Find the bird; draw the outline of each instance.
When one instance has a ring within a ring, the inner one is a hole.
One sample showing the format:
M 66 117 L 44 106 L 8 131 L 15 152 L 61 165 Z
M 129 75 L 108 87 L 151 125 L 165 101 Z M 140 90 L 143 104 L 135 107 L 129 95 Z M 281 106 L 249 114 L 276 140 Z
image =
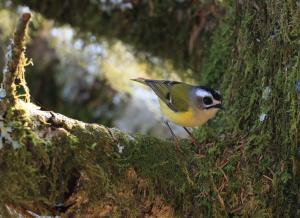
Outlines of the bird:
M 220 92 L 205 86 L 198 86 L 187 84 L 183 82 L 174 81 L 168 80 L 155 80 L 140 78 L 130 79 L 132 80 L 141 83 L 151 88 L 158 97 L 161 111 L 165 118 L 166 118 L 165 123 L 169 129 L 173 137 L 176 138 L 174 133 L 169 124 L 169 121 L 183 127 L 184 130 L 195 140 L 192 133 L 188 129 L 187 127 L 195 127 L 200 126 L 204 124 L 215 116 L 219 110 L 223 108 L 222 103 L 222 97 Z

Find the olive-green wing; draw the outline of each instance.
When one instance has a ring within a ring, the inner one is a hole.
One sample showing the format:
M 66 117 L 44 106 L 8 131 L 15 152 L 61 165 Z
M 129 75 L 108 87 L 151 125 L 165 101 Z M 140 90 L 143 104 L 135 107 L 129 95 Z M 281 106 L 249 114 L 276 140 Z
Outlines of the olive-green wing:
M 152 89 L 156 94 L 169 108 L 175 112 L 182 112 L 187 111 L 189 106 L 188 99 L 189 98 L 188 91 L 188 87 L 186 84 L 179 82 L 175 81 L 161 80 L 144 80 L 143 82 L 147 85 L 152 88 Z

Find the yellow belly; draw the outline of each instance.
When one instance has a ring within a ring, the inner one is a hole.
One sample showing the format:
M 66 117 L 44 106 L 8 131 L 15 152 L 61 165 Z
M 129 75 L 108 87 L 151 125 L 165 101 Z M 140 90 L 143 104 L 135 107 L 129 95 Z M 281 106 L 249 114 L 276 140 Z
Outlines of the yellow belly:
M 218 110 L 219 109 L 200 110 L 196 111 L 192 108 L 185 112 L 175 112 L 170 109 L 165 103 L 160 100 L 159 100 L 162 113 L 168 120 L 178 125 L 188 127 L 194 127 L 199 126 L 204 124 L 210 119 L 214 117 Z

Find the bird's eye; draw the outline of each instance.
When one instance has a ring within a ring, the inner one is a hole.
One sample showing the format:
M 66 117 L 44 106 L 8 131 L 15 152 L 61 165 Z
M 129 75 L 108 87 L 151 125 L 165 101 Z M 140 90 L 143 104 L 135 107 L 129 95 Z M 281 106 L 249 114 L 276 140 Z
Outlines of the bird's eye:
M 203 102 L 205 105 L 209 105 L 213 103 L 213 100 L 209 97 L 205 97 L 203 98 Z

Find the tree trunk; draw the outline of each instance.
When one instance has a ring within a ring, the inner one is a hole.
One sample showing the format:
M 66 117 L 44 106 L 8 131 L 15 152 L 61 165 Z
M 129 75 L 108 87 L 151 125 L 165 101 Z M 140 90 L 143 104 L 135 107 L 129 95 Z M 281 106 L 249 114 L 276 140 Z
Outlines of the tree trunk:
M 195 132 L 203 145 L 200 153 L 186 140 L 179 141 L 183 152 L 176 152 L 173 142 L 160 140 L 145 136 L 130 136 L 117 130 L 94 124 L 87 124 L 50 112 L 42 111 L 28 103 L 21 102 L 11 89 L 5 89 L 8 95 L 1 102 L 1 119 L 0 124 L 2 141 L 0 153 L 0 201 L 4 213 L 30 214 L 27 210 L 43 215 L 56 214 L 66 217 L 99 217 L 103 216 L 130 217 L 294 217 L 300 217 L 299 201 L 300 119 L 299 57 L 300 45 L 300 7 L 297 2 L 276 0 L 264 1 L 243 0 L 220 3 L 203 4 L 186 1 L 163 1 L 147 1 L 134 1 L 132 10 L 101 11 L 91 2 L 79 7 L 80 1 L 61 1 L 32 1 L 24 3 L 48 17 L 88 30 L 100 36 L 121 38 L 129 43 L 138 43 L 138 48 L 149 50 L 162 57 L 167 56 L 184 67 L 186 63 L 202 73 L 193 75 L 208 84 L 221 84 L 226 110 L 212 123 L 213 129 L 203 128 Z M 218 26 L 206 32 L 211 36 L 204 37 L 200 21 L 206 16 L 218 22 Z M 19 61 L 18 69 L 8 68 L 14 77 L 20 77 L 25 61 Z M 168 19 L 183 10 L 182 21 L 177 23 Z M 11 55 L 8 64 L 22 56 Z M 198 58 L 200 53 L 206 55 L 199 66 Z M 209 39 L 209 46 L 200 43 L 204 38 Z M 194 9 L 200 17 L 196 23 Z M 161 45 L 164 49 L 151 49 Z M 219 11 L 226 11 L 223 17 Z M 17 4 L 23 1 L 12 0 Z M 194 16 L 188 17 L 188 11 Z

